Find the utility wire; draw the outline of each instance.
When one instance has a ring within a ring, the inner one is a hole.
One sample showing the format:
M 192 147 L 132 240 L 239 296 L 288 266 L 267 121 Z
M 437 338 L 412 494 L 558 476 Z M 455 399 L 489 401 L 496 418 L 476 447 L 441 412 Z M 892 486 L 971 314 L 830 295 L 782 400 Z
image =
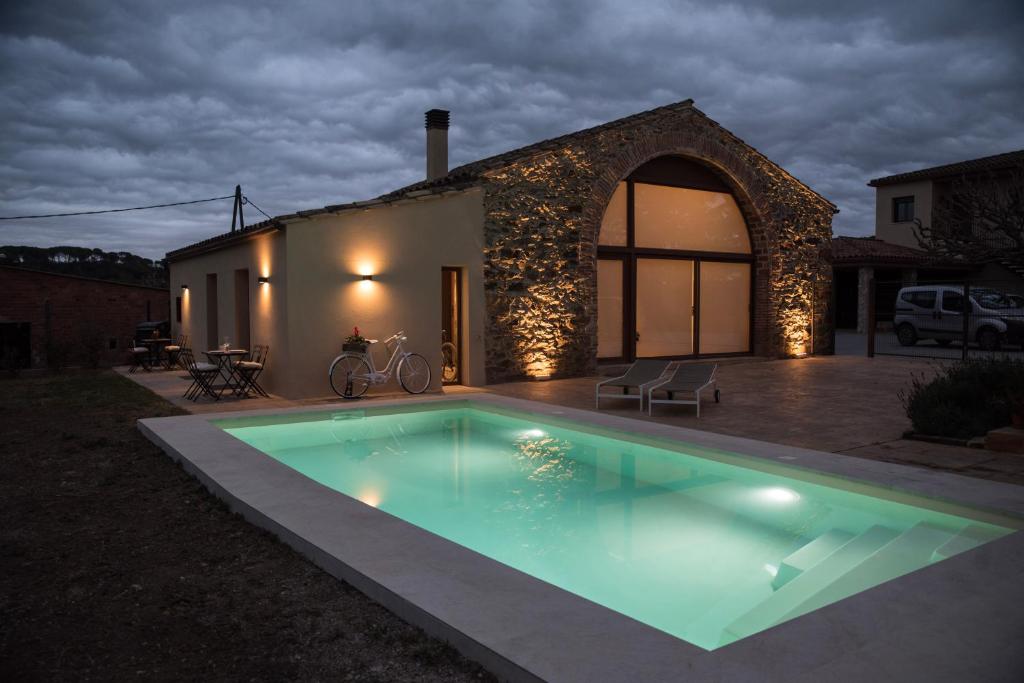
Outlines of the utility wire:
M 125 208 L 89 211 L 38 215 L 8 216 L 0 217 L 0 220 L 15 220 L 88 215 L 141 210 L 193 204 L 215 201 L 230 199 L 234 199 L 234 195 L 196 200 L 155 205 Z M 253 205 L 258 210 L 266 215 L 260 208 Z
M 258 211 L 266 217 L 267 219 L 272 220 L 272 217 L 265 212 L 249 200 L 249 198 L 243 195 L 242 197 L 243 203 L 248 204 L 254 207 Z

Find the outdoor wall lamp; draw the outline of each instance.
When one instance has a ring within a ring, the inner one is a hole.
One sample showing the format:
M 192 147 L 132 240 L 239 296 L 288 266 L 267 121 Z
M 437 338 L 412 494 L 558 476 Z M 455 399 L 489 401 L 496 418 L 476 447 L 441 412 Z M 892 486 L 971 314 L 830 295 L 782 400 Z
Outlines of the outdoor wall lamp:
M 372 281 L 373 279 L 373 275 L 372 275 L 366 274 L 368 275 L 364 275 L 361 277 L 362 281 Z
M 189 288 L 187 284 L 183 284 L 182 283 L 181 288 L 183 291 L 187 291 Z
M 265 276 L 259 276 L 257 280 L 258 284 L 261 285 L 266 285 L 270 283 L 269 277 Z

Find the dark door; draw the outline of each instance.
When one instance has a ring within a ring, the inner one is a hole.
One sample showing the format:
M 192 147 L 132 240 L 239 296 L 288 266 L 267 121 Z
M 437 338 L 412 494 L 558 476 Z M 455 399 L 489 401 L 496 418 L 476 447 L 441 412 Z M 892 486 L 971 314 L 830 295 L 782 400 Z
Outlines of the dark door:
M 441 304 L 442 326 L 442 381 L 446 384 L 457 384 L 462 382 L 462 366 L 463 332 L 462 320 L 461 269 L 453 267 L 443 267 L 442 272 L 442 299 Z

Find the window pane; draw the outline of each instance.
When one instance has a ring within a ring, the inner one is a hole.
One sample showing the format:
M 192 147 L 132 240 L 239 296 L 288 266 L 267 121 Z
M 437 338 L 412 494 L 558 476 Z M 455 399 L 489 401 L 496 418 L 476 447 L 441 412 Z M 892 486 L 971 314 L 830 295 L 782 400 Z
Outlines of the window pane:
M 749 352 L 750 296 L 750 264 L 723 263 L 702 261 L 700 269 L 700 354 Z
M 623 356 L 622 338 L 623 322 L 623 262 L 619 260 L 603 260 L 598 260 L 597 276 L 598 282 L 598 358 L 617 358 Z
M 691 355 L 693 346 L 693 262 L 688 260 L 664 259 L 637 259 L 636 315 L 637 333 L 636 356 L 641 357 Z
M 626 182 L 620 182 L 615 190 L 603 217 L 598 240 L 599 245 L 616 246 L 626 246 L 627 242 L 627 186 Z
M 737 253 L 751 253 L 746 226 L 739 208 L 731 195 L 724 193 L 635 183 L 635 240 L 638 247 Z

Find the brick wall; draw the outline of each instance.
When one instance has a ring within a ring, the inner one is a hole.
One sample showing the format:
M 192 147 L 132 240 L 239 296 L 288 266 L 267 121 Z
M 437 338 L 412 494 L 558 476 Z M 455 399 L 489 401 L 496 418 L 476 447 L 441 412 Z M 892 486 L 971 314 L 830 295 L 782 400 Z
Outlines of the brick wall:
M 548 374 L 569 376 L 593 373 L 596 365 L 597 325 L 596 259 L 597 235 L 603 213 L 618 182 L 647 161 L 663 155 L 679 154 L 704 164 L 730 186 L 749 227 L 754 257 L 754 353 L 775 358 L 813 352 L 830 351 L 833 337 L 830 327 L 831 271 L 828 261 L 834 207 L 693 107 L 686 107 L 581 133 L 556 149 L 546 149 L 485 173 L 485 295 L 489 316 L 486 353 L 488 382 Z
M 27 322 L 31 324 L 31 363 L 34 368 L 47 365 L 47 348 L 57 348 L 67 355 L 67 362 L 72 365 L 86 364 L 89 346 L 98 348 L 99 363 L 106 366 L 126 363 L 128 358 L 126 346 L 137 324 L 146 320 L 148 303 L 151 320 L 169 320 L 171 315 L 169 292 L 164 290 L 0 266 L 0 322 Z

